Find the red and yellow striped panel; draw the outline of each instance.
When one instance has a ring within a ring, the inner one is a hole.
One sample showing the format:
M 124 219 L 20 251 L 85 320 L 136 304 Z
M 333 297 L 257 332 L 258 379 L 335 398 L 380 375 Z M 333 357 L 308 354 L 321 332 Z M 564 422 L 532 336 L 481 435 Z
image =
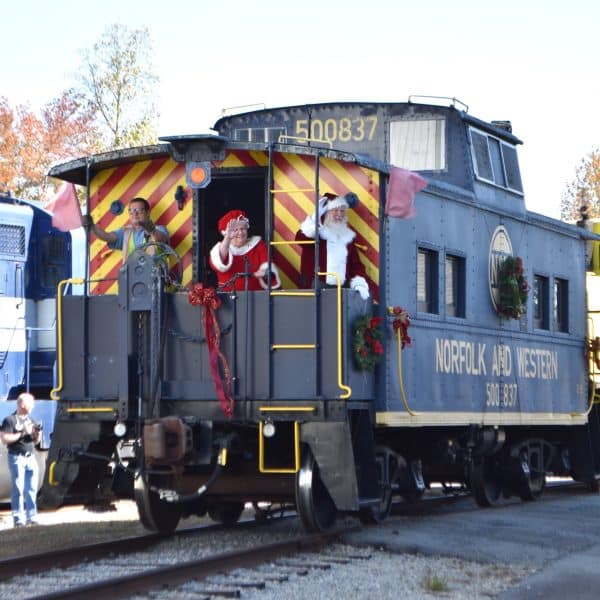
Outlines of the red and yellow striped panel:
M 155 223 L 165 226 L 169 232 L 171 245 L 182 258 L 184 285 L 192 281 L 192 193 L 187 189 L 187 198 L 183 210 L 179 211 L 174 196 L 178 184 L 186 187 L 185 174 L 185 165 L 165 157 L 135 162 L 104 170 L 95 175 L 90 186 L 90 208 L 93 219 L 102 228 L 109 231 L 124 226 L 128 221 L 127 204 L 133 197 L 140 196 L 146 198 L 151 205 L 151 217 Z M 111 251 L 103 241 L 95 238 L 90 248 L 90 291 L 94 294 L 117 293 L 117 271 L 122 263 L 122 255 L 120 250 Z M 115 215 L 110 211 L 111 203 L 119 199 L 125 208 L 121 214 Z
M 192 195 L 189 189 L 183 210 L 179 211 L 174 196 L 177 185 L 186 186 L 184 164 L 163 157 L 139 162 L 134 162 L 104 170 L 95 175 L 91 183 L 90 194 L 91 214 L 100 227 L 109 231 L 125 225 L 128 219 L 127 210 L 116 216 L 109 211 L 112 202 L 119 199 L 126 208 L 128 201 L 137 196 L 145 197 L 150 202 L 152 220 L 168 228 L 172 246 L 181 257 L 184 270 L 183 285 L 189 284 L 192 279 Z M 379 246 L 378 223 L 379 199 L 379 172 L 353 164 L 321 157 L 319 167 L 319 193 L 331 192 L 340 195 L 353 191 L 359 198 L 359 204 L 349 212 L 349 223 L 357 234 L 355 241 L 364 264 L 370 284 L 376 290 L 379 282 Z M 273 168 L 273 220 L 274 226 L 273 241 L 293 242 L 296 233 L 305 217 L 314 210 L 315 157 L 284 153 L 275 153 Z M 123 264 L 120 250 L 111 251 L 103 241 L 95 239 L 90 249 L 91 292 L 95 294 L 116 293 L 118 268 Z M 291 243 L 274 246 L 273 258 L 280 271 L 284 288 L 298 288 L 301 246 Z M 229 151 L 223 161 L 213 161 L 212 169 L 268 167 L 268 156 L 265 151 Z
M 377 289 L 379 281 L 379 173 L 355 164 L 321 157 L 319 167 L 319 195 L 328 192 L 341 195 L 351 192 L 357 193 L 359 204 L 349 212 L 349 224 L 357 233 L 355 243 L 366 269 L 367 277 L 372 289 Z M 275 155 L 273 168 L 274 210 L 274 230 L 273 241 L 292 241 L 296 232 L 307 215 L 313 213 L 315 200 L 315 157 L 285 153 Z M 275 245 L 274 259 L 282 274 L 282 285 L 286 288 L 297 288 L 299 284 L 300 256 L 301 245 Z

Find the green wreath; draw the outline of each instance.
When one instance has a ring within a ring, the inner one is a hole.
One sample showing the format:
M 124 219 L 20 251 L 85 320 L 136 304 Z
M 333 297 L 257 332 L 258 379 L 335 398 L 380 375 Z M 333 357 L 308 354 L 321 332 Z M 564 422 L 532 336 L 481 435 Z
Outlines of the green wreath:
M 497 311 L 501 317 L 519 319 L 526 311 L 528 294 L 530 289 L 526 278 L 524 275 L 522 259 L 519 257 L 507 256 L 499 267 L 497 285 L 499 296 Z
M 353 327 L 353 355 L 356 366 L 359 370 L 366 371 L 373 371 L 382 358 L 384 353 L 383 338 L 383 333 L 380 326 L 384 318 L 365 315 L 355 320 Z

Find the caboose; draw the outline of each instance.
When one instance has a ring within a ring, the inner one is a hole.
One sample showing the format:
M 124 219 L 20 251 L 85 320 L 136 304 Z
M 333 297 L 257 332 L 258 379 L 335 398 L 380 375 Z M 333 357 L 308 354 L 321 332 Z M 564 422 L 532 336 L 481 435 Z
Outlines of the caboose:
M 162 138 L 160 144 L 87 157 L 54 167 L 49 175 L 87 187 L 91 216 L 106 230 L 125 224 L 125 205 L 136 195 L 149 199 L 153 220 L 170 230 L 171 247 L 151 256 L 142 247 L 125 260 L 98 241 L 91 243 L 88 294 L 63 298 L 59 321 L 59 407 L 42 501 L 49 507 L 70 500 L 88 502 L 117 495 L 135 497 L 142 522 L 150 529 L 170 533 L 184 516 L 205 513 L 224 524 L 236 521 L 248 501 L 294 504 L 307 530 L 329 529 L 339 513 L 354 513 L 370 523 L 387 517 L 393 497 L 418 498 L 432 482 L 467 486 L 482 507 L 495 503 L 504 493 L 532 501 L 542 493 L 548 473 L 570 476 L 594 488 L 600 467 L 600 430 L 591 387 L 585 284 L 589 231 L 526 211 L 517 155 L 518 140 L 507 122 L 483 122 L 453 101 L 448 105 L 408 103 L 333 103 L 262 110 L 222 117 L 214 126 L 215 134 Z M 372 293 L 368 300 L 340 284 L 303 287 L 299 276 L 301 249 L 294 234 L 325 193 L 359 198 L 348 217 Z M 278 267 L 282 289 L 220 291 L 208 262 L 209 250 L 220 238 L 217 220 L 230 209 L 245 210 L 252 232 L 267 241 L 269 262 Z M 395 211 L 391 187 L 402 194 L 415 172 L 427 182 L 410 205 Z M 193 302 L 195 288 L 211 300 Z M 367 370 L 360 354 L 374 358 Z

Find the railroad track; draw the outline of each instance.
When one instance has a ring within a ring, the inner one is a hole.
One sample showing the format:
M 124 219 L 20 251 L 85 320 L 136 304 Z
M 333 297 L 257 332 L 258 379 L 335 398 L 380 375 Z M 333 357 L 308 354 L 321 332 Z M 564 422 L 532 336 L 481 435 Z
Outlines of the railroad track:
M 239 597 L 240 593 L 233 590 L 246 587 L 262 588 L 267 581 L 284 581 L 288 572 L 330 567 L 337 562 L 369 558 L 365 554 L 342 557 L 313 558 L 293 561 L 289 558 L 302 553 L 319 551 L 342 534 L 357 527 L 347 527 L 323 534 L 293 536 L 288 539 L 265 544 L 253 544 L 247 548 L 225 551 L 196 559 L 180 561 L 176 551 L 166 560 L 156 548 L 149 554 L 119 554 L 89 563 L 79 560 L 76 568 L 53 573 L 44 569 L 43 577 L 29 576 L 25 581 L 20 576 L 17 590 L 3 589 L 0 593 L 2 597 L 34 599 L 72 599 L 121 598 L 145 594 L 153 590 L 159 590 L 171 597 L 181 597 L 193 587 L 195 593 L 205 596 L 220 595 Z M 259 570 L 244 579 L 223 574 L 239 568 L 255 568 L 269 561 L 275 561 L 275 566 L 266 571 Z M 154 543 L 153 536 L 144 536 L 148 539 L 134 540 L 134 546 Z M 103 572 L 102 578 L 81 584 L 81 580 L 89 580 L 92 572 Z M 198 581 L 219 574 L 219 580 Z M 126 575 L 114 575 L 124 569 L 128 571 Z
M 277 567 L 270 572 L 258 571 L 248 581 L 233 581 L 233 588 L 239 591 L 247 586 L 259 589 L 268 581 L 276 579 L 281 581 L 287 569 L 299 569 L 302 565 L 281 562 L 283 557 L 321 548 L 349 528 L 324 535 L 298 536 L 246 548 L 220 552 L 191 560 L 178 554 L 170 565 L 158 547 L 169 540 L 184 549 L 191 545 L 195 537 L 205 539 L 219 535 L 219 539 L 244 529 L 265 532 L 270 528 L 257 528 L 255 521 L 247 521 L 232 529 L 219 525 L 199 526 L 179 531 L 168 539 L 158 535 L 148 535 L 0 561 L 0 581 L 7 581 L 8 587 L 0 587 L 0 597 L 23 598 L 105 598 L 109 592 L 112 597 L 126 597 L 166 586 L 172 593 L 179 585 L 193 586 L 205 596 L 211 596 L 210 590 L 223 589 L 230 595 L 231 584 L 224 585 L 222 576 L 220 586 L 215 588 L 213 583 L 189 583 L 193 580 L 203 579 L 218 572 L 228 572 L 239 567 L 254 567 L 268 561 L 278 560 Z M 411 504 L 402 503 L 393 510 L 396 515 L 425 515 L 439 512 L 441 506 L 450 506 L 462 501 L 464 506 L 453 506 L 452 512 L 470 512 L 479 510 L 473 501 L 473 506 L 465 506 L 469 501 L 467 493 L 459 492 L 450 494 L 426 494 L 422 501 Z M 550 495 L 579 492 L 585 488 L 570 481 L 551 484 L 547 491 Z M 313 560 L 308 563 L 304 560 L 304 568 L 324 568 L 333 561 Z M 24 580 L 32 583 L 31 589 L 23 585 L 23 578 L 14 579 L 26 573 L 30 575 Z M 109 574 L 105 579 L 95 582 L 90 580 L 99 573 Z M 51 569 L 62 569 L 57 575 L 49 576 Z M 43 573 L 40 583 L 36 583 L 35 573 Z M 11 587 L 9 577 L 17 584 L 17 590 Z M 271 523 L 290 518 L 271 519 Z M 78 565 L 77 569 L 69 570 L 71 565 Z

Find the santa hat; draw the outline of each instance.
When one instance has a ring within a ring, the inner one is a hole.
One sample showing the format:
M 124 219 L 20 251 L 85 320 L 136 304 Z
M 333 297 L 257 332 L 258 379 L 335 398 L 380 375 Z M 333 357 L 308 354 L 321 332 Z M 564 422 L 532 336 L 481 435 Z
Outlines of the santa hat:
M 342 208 L 348 208 L 349 206 L 347 201 L 344 196 L 337 196 L 330 200 L 326 203 L 325 208 L 327 212 L 335 209 Z
M 329 193 L 324 193 L 324 198 L 327 198 L 327 201 L 325 205 L 325 212 L 339 208 L 352 208 L 356 205 L 358 201 L 358 197 L 354 193 L 350 192 L 343 196 L 337 196 L 333 194 Z
M 247 227 L 249 227 L 249 220 L 247 217 L 245 212 L 240 210 L 231 210 L 221 217 L 218 222 L 218 227 L 220 232 L 224 235 L 228 225 L 232 220 L 240 224 L 243 224 Z

